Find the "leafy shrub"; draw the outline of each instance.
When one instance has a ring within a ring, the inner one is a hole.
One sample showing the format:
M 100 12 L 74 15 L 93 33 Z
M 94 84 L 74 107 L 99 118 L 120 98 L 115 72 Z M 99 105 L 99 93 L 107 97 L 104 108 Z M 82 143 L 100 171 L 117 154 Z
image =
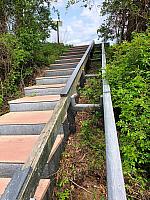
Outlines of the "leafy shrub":
M 18 86 L 22 77 L 23 69 L 24 66 L 28 61 L 31 57 L 30 53 L 23 49 L 20 42 L 18 40 L 16 36 L 11 34 L 5 34 L 0 36 L 0 43 L 2 51 L 1 58 L 0 67 L 1 73 L 0 77 L 3 83 L 3 90 L 4 88 L 3 94 L 8 96 L 16 92 L 17 90 L 17 84 Z
M 96 78 L 90 78 L 90 79 L 85 82 L 87 82 L 85 86 L 83 87 L 85 88 L 80 88 L 80 90 L 81 96 L 87 97 L 86 98 L 86 100 L 90 103 L 94 103 L 92 104 L 99 103 L 100 103 L 100 97 L 102 94 L 102 90 L 100 81 L 101 75 L 101 73 L 98 74 L 100 75 Z
M 0 87 L 0 93 L 3 93 L 3 98 L 6 98 L 18 95 L 18 91 L 23 88 L 26 83 L 27 85 L 31 78 L 33 78 L 33 74 L 37 72 L 39 69 L 44 67 L 54 62 L 59 56 L 63 51 L 67 49 L 63 44 L 52 44 L 40 41 L 40 37 L 37 32 L 37 34 L 33 33 L 33 31 L 32 30 L 28 30 L 20 29 L 20 31 L 18 35 L 8 34 L 2 34 L 0 37 L 0 47 L 1 51 L 0 58 L 0 71 L 1 69 L 0 77 L 3 87 Z
M 117 124 L 119 128 L 120 132 L 119 138 L 123 163 L 124 173 L 136 178 L 142 179 L 142 180 L 146 181 L 145 179 L 149 172 L 149 149 L 150 143 L 149 139 L 150 127 L 149 125 L 150 121 L 150 111 L 149 90 L 150 86 L 149 82 L 150 74 L 149 67 L 150 69 L 150 33 L 148 32 L 144 34 L 135 34 L 133 40 L 129 43 L 130 42 L 125 42 L 119 45 L 113 46 L 111 50 L 111 55 L 110 62 L 107 67 L 107 77 L 111 86 L 112 95 L 114 108 L 118 111 L 119 118 Z

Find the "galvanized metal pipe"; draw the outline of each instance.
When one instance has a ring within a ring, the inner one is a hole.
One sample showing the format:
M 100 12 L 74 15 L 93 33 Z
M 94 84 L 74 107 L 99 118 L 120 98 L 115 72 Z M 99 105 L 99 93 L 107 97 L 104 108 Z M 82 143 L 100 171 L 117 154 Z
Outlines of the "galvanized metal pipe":
M 98 78 L 99 76 L 99 74 L 86 74 L 85 77 L 86 79 L 91 78 Z
M 95 109 L 96 110 L 100 110 L 102 105 L 100 104 L 77 104 L 75 100 L 75 99 L 78 95 L 79 94 L 75 94 L 71 96 L 71 105 L 73 110 L 77 112 L 83 111 L 94 110 Z
M 107 179 L 108 200 L 126 200 L 126 194 L 124 180 L 122 169 L 122 167 L 120 153 L 118 141 L 117 132 L 116 128 L 114 115 L 111 97 L 110 87 L 106 79 L 104 78 L 103 79 L 103 100 L 104 118 L 105 132 L 106 152 L 106 158 L 107 178 Z M 104 42 L 102 45 L 102 72 L 103 78 L 105 74 L 106 64 L 106 59 L 105 55 Z

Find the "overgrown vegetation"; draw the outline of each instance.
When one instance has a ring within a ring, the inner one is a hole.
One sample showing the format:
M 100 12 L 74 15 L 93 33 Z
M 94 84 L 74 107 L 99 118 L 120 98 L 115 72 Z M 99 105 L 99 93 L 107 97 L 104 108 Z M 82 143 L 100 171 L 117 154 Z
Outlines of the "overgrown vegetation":
M 24 86 L 29 84 L 31 81 L 34 82 L 34 78 L 37 73 L 39 73 L 42 68 L 54 62 L 58 57 L 67 47 L 61 44 L 51 44 L 47 42 L 47 38 L 50 37 L 50 32 L 52 28 L 56 28 L 51 19 L 50 4 L 51 1 L 39 0 L 30 0 L 13 1 L 15 0 L 7 1 L 2 0 L 0 3 L 0 12 L 1 10 L 0 19 L 0 108 L 5 107 L 8 100 L 15 96 L 20 96 L 23 90 Z M 3 108 L 1 114 L 7 110 L 7 108 Z
M 61 161 L 60 168 L 57 174 L 57 188 L 55 192 L 56 199 L 62 200 L 69 199 L 77 199 L 100 200 L 104 200 L 106 197 L 106 192 L 105 162 L 105 144 L 104 139 L 103 126 L 102 115 L 96 111 L 90 112 L 84 112 L 78 113 L 76 118 L 77 128 L 77 134 L 69 136 L 69 140 Z M 80 89 L 80 103 L 91 103 L 93 102 L 98 103 L 101 89 L 100 90 L 99 78 L 93 78 L 88 80 L 84 88 Z M 86 89 L 91 88 L 88 90 Z
M 85 98 L 86 97 L 87 104 L 88 103 L 90 103 L 95 104 L 100 102 L 100 97 L 102 94 L 102 89 L 100 87 L 100 81 L 101 73 L 98 74 L 100 75 L 96 78 L 92 78 L 88 80 L 88 84 L 86 84 L 84 88 L 80 89 L 79 92 L 82 95 L 80 96 Z
M 7 33 L 9 34 L 4 34 L 0 36 L 0 44 L 1 48 L 0 61 L 0 79 L 1 83 L 0 92 L 1 96 L 0 97 L 0 105 L 2 108 L 2 101 L 4 104 L 7 100 L 12 98 L 12 97 L 20 95 L 23 90 L 24 86 L 28 84 L 31 80 L 34 81 L 34 74 L 36 75 L 43 68 L 49 65 L 55 61 L 62 53 L 64 51 L 68 48 L 61 44 L 51 44 L 47 42 L 42 43 L 37 40 L 36 35 L 31 37 L 33 40 L 31 41 L 30 35 L 26 34 L 22 35 L 21 39 L 14 35 Z
M 113 105 L 116 111 L 117 123 L 119 134 L 119 138 L 121 153 L 123 164 L 123 169 L 126 180 L 128 192 L 132 197 L 131 199 L 148 199 L 148 184 L 149 180 L 148 177 L 150 172 L 149 169 L 150 163 L 149 150 L 150 142 L 149 138 L 150 128 L 150 100 L 149 102 L 150 94 L 150 70 L 150 34 L 148 30 L 146 33 L 138 34 L 134 34 L 132 42 L 124 42 L 119 45 L 115 45 L 111 47 L 110 60 L 107 66 L 107 77 L 109 81 L 111 88 L 113 101 Z

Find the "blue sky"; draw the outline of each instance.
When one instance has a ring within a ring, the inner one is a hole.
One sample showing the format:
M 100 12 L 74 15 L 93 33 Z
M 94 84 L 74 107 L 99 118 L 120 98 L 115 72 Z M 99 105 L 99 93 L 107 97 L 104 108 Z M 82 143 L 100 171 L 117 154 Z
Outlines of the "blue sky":
M 59 11 L 60 13 L 60 18 L 63 22 L 63 26 L 61 27 L 60 28 L 60 41 L 65 43 L 68 44 L 80 45 L 84 44 L 88 44 L 93 40 L 97 41 L 97 29 L 103 21 L 105 17 L 100 16 L 100 7 L 102 4 L 103 0 L 97 0 L 93 1 L 94 5 L 90 11 L 88 8 L 81 7 L 81 5 L 79 4 L 74 5 L 70 7 L 66 11 L 66 0 L 58 0 L 57 3 L 53 3 L 52 6 L 54 5 Z M 50 41 L 55 42 L 57 37 L 56 36 L 56 32 L 52 30 Z M 53 19 L 57 19 L 57 15 L 52 13 L 52 17 Z

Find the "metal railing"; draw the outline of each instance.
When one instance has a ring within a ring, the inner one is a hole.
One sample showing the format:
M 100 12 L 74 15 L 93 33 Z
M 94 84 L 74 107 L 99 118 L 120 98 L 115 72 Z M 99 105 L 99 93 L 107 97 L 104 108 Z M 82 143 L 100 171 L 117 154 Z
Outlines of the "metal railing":
M 106 159 L 107 179 L 107 188 L 108 200 L 126 200 L 126 194 L 124 180 L 123 176 L 121 160 L 119 147 L 117 133 L 114 115 L 111 97 L 111 93 L 109 84 L 105 78 L 106 62 L 104 43 L 102 43 L 102 66 L 103 86 L 103 100 L 104 120 L 105 132 L 106 152 Z
M 61 96 L 67 96 L 70 90 L 74 88 L 73 87 L 74 82 L 78 82 L 82 74 L 82 70 L 83 70 L 87 62 L 89 57 L 94 45 L 94 40 L 89 46 L 84 54 L 82 58 L 76 67 L 74 71 L 68 81 L 66 85 L 61 93 Z
M 78 65 L 69 79 L 63 91 L 62 91 L 60 100 L 56 106 L 53 112 L 53 114 L 51 118 L 41 133 L 35 147 L 30 155 L 30 156 L 27 161 L 21 168 L 21 169 L 16 172 L 9 183 L 4 193 L 1 197 L 1 200 L 28 200 L 33 197 L 37 186 L 40 179 L 45 166 L 48 160 L 54 143 L 57 136 L 59 132 L 60 127 L 64 121 L 67 112 L 71 102 L 71 96 L 76 89 L 76 87 L 77 87 L 83 72 L 83 70 L 88 61 L 91 52 L 94 45 L 94 42 L 92 42 L 87 49 Z

